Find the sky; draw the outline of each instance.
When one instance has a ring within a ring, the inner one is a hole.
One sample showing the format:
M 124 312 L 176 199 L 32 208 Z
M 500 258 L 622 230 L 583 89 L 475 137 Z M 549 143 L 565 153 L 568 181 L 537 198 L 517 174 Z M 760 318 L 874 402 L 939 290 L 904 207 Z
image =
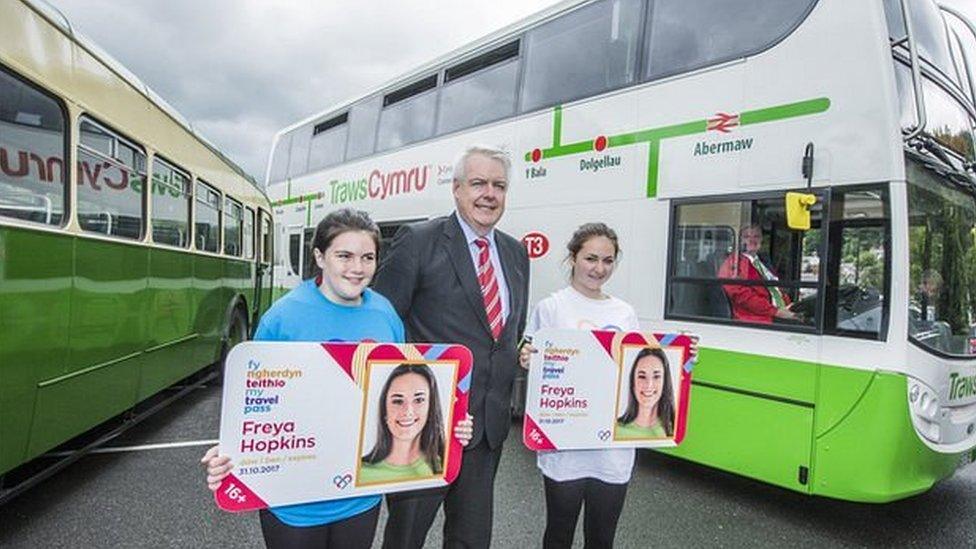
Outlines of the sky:
M 308 0 L 48 0 L 66 15 L 74 28 L 84 34 L 127 67 L 181 113 L 196 129 L 259 181 L 263 181 L 272 139 L 276 131 L 338 103 L 362 94 L 422 64 L 558 2 L 554 0 L 498 0 L 475 2 L 464 0 L 349 1 Z M 941 0 L 965 13 L 976 23 L 976 0 Z
M 262 183 L 273 137 L 281 129 L 344 100 L 360 95 L 414 68 L 558 2 L 554 0 L 494 0 L 487 2 L 436 0 L 382 1 L 270 0 L 48 0 L 80 31 L 128 68 L 182 114 L 210 141 Z

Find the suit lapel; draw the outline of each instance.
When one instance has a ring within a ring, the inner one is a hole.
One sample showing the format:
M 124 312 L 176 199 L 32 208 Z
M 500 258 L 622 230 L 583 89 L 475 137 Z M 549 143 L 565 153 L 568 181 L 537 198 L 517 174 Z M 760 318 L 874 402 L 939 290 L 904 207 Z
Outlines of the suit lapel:
M 451 215 L 446 221 L 444 231 L 446 237 L 445 246 L 465 295 L 485 331 L 491 334 L 480 286 L 477 280 L 477 275 L 471 257 L 470 251 L 462 230 L 455 216 Z

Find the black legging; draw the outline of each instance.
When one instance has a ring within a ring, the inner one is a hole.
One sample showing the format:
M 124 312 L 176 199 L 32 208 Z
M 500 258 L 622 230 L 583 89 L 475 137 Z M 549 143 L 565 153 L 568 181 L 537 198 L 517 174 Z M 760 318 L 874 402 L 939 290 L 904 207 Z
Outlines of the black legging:
M 268 510 L 261 510 L 259 514 L 262 533 L 268 549 L 314 548 L 321 549 L 370 549 L 373 540 L 379 515 L 380 504 L 377 504 L 369 510 L 346 519 L 320 526 L 302 527 L 293 527 L 282 522 Z
M 584 524 L 585 549 L 612 548 L 617 524 L 626 495 L 627 484 L 613 484 L 590 478 L 559 482 L 544 476 L 546 504 L 546 527 L 543 542 L 544 549 L 560 549 L 572 547 L 577 520 L 581 508 L 585 501 Z

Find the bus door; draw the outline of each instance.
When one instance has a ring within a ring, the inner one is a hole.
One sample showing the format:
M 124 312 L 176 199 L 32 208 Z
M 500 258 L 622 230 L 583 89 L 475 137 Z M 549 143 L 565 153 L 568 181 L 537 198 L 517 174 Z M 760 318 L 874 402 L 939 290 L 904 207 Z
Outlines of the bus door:
M 256 315 L 255 320 L 269 307 L 273 299 L 273 269 L 272 265 L 273 253 L 273 237 L 271 216 L 262 208 L 259 219 L 259 248 L 257 256 L 257 265 L 254 302 Z M 256 326 L 257 322 L 252 322 L 251 326 Z
M 292 288 L 298 285 L 302 278 L 302 266 L 304 261 L 305 251 L 303 225 L 288 225 L 286 232 L 287 258 L 285 280 L 281 281 L 285 287 Z
M 285 286 L 291 288 L 296 286 L 303 280 L 316 275 L 317 271 L 313 258 L 312 247 L 315 228 L 301 225 L 291 225 L 287 227 L 288 257 L 287 272 Z

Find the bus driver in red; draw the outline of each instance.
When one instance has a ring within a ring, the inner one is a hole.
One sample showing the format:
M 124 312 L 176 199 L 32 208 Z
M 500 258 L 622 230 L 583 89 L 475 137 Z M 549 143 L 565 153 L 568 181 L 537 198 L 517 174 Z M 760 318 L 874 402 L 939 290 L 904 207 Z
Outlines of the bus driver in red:
M 789 320 L 796 319 L 796 314 L 790 310 L 790 299 L 779 287 L 758 285 L 731 285 L 723 285 L 723 289 L 730 300 L 733 319 L 757 323 L 771 323 L 774 318 Z M 721 266 L 717 274 L 719 278 L 735 278 L 749 280 L 777 281 L 778 279 L 772 268 L 765 264 L 759 256 L 759 252 L 762 245 L 762 230 L 758 225 L 749 224 L 742 227 L 739 235 L 742 248 L 741 252 L 730 254 Z

